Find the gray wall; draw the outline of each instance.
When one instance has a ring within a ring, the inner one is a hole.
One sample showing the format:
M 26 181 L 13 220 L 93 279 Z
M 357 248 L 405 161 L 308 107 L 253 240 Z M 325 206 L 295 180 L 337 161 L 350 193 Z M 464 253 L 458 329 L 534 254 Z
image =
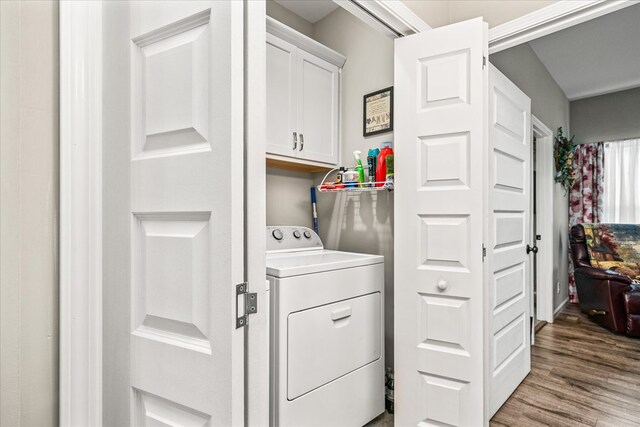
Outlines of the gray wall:
M 555 133 L 558 127 L 562 127 L 566 134 L 569 130 L 570 116 L 569 101 L 537 56 L 528 44 L 523 44 L 490 56 L 490 61 L 532 99 L 532 113 Z M 554 192 L 554 234 L 553 239 L 554 255 L 553 278 L 554 296 L 554 308 L 558 307 L 566 300 L 568 293 L 568 200 L 561 186 L 557 183 Z M 559 291 L 557 286 L 560 282 Z
M 313 38 L 313 24 L 309 22 L 272 0 L 266 0 L 266 11 L 267 15 L 283 23 L 301 33 L 309 37 Z
M 266 221 L 267 225 L 297 225 L 312 228 L 312 217 L 310 199 L 310 188 L 315 184 L 313 174 L 286 170 L 275 168 L 267 168 L 266 181 L 266 203 L 267 207 L 266 216 Z
M 612 141 L 640 137 L 640 88 L 627 90 L 571 102 L 570 108 L 571 130 L 575 135 L 577 143 L 591 143 L 605 141 Z
M 353 150 L 361 150 L 364 156 L 370 147 L 379 147 L 383 141 L 392 141 L 393 133 L 366 138 L 362 137 L 362 99 L 365 94 L 393 85 L 393 40 L 376 31 L 343 9 L 339 8 L 314 25 L 314 35 L 316 40 L 346 56 L 347 60 L 342 70 L 341 125 L 341 158 L 344 165 L 354 165 Z M 387 366 L 393 366 L 393 193 L 382 191 L 352 196 L 345 194 L 321 193 L 318 198 L 320 233 L 325 245 L 339 250 L 378 254 L 385 256 L 385 347 Z
M 47 426 L 57 424 L 58 412 L 58 185 L 58 3 L 1 1 L 0 6 L 0 140 L 0 310 L 0 426 Z

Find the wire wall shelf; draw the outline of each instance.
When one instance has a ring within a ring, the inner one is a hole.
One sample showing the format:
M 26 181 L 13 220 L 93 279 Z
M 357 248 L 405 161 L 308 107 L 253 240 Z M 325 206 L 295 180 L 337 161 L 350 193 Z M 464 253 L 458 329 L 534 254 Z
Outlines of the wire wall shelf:
M 385 190 L 389 191 L 393 191 L 393 184 L 386 182 L 377 182 L 375 183 L 358 183 L 354 186 L 349 186 L 346 184 L 328 184 L 324 183 L 317 186 L 318 192 L 335 193 L 359 193 L 380 191 Z

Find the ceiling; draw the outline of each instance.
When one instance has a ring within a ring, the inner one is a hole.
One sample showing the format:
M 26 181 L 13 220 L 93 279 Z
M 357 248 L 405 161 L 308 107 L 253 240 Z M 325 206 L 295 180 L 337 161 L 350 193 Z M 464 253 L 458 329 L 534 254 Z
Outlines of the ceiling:
M 570 101 L 618 91 L 640 86 L 640 4 L 637 4 L 530 42 L 532 48 Z
M 336 3 L 330 0 L 275 0 L 275 2 L 286 8 L 313 24 L 325 17 L 339 7 Z

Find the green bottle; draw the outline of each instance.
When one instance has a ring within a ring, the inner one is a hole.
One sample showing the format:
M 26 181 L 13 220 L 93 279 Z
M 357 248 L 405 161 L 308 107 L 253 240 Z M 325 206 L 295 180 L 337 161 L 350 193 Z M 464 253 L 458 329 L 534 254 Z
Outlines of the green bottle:
M 358 174 L 358 182 L 360 186 L 364 183 L 365 179 L 364 169 L 360 158 L 361 152 L 356 150 L 357 151 L 354 151 L 355 162 L 356 162 L 355 170 Z

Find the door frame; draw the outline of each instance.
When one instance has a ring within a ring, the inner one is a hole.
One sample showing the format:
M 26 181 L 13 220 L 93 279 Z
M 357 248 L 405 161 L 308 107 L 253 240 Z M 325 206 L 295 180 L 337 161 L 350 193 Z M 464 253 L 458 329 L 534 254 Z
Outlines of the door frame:
M 78 2 L 67 0 L 60 2 L 59 10 L 60 28 L 60 207 L 60 245 L 59 288 L 60 296 L 59 421 L 61 426 L 102 424 L 102 132 L 102 6 L 100 2 Z
M 552 324 L 554 319 L 553 298 L 553 266 L 554 192 L 555 185 L 554 178 L 553 133 L 545 124 L 532 114 L 532 123 L 533 135 L 536 140 L 536 224 L 537 234 L 542 235 L 542 240 L 534 242 L 540 248 L 537 256 L 537 274 L 536 307 L 535 318 Z
M 59 421 L 61 426 L 78 425 L 100 425 L 102 420 L 102 139 L 102 2 L 60 1 L 60 223 L 60 337 L 59 352 L 60 386 Z M 247 275 L 252 287 L 264 295 L 264 238 L 265 182 L 262 134 L 264 125 L 264 83 L 264 23 L 266 14 L 263 2 L 256 2 L 245 15 L 246 52 L 245 95 L 245 110 L 250 118 L 245 121 L 246 143 L 247 186 L 245 195 L 248 215 L 245 219 L 247 228 Z M 491 29 L 489 33 L 489 52 L 494 53 L 632 5 L 630 0 L 590 0 L 581 2 L 559 2 Z M 388 0 L 349 0 L 356 15 L 365 21 L 385 28 L 391 36 L 409 35 L 432 28 L 402 3 Z M 262 354 L 268 344 L 255 333 L 248 332 L 247 371 L 247 418 L 264 419 L 265 404 L 250 402 L 256 398 L 268 396 L 268 358 Z M 254 322 L 260 324 L 267 320 L 258 313 Z M 345 0 L 333 0 L 340 5 Z

